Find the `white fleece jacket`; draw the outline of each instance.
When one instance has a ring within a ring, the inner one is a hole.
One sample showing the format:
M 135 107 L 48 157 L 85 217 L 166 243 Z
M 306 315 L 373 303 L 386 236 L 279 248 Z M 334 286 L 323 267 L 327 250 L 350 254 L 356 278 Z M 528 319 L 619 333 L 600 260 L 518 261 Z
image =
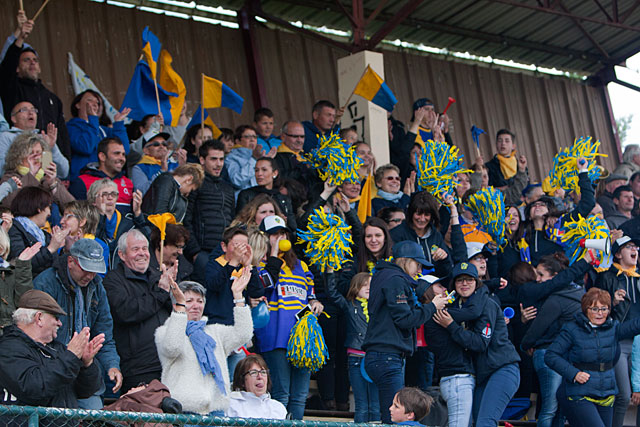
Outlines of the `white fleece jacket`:
M 211 374 L 203 376 L 190 340 L 186 334 L 187 314 L 173 312 L 163 325 L 156 329 L 155 340 L 162 367 L 162 383 L 168 387 L 173 397 L 182 403 L 184 411 L 189 411 L 205 415 L 212 411 L 226 411 L 229 405 L 230 383 L 226 359 L 228 355 L 251 339 L 253 332 L 253 326 L 250 307 L 234 307 L 234 316 L 235 324 L 231 326 L 216 324 L 207 325 L 204 330 L 209 335 L 216 341 L 215 356 L 219 364 L 225 385 L 226 395 L 221 394 Z M 203 316 L 202 320 L 206 322 L 207 318 Z

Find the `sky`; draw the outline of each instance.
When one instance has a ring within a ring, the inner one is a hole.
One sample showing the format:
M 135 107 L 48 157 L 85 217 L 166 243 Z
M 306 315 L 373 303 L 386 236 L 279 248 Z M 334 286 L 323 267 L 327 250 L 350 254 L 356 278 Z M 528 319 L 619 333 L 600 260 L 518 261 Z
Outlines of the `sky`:
M 633 114 L 633 118 L 625 140 L 622 145 L 633 143 L 640 144 L 640 92 L 625 87 L 615 83 L 610 83 L 608 86 L 613 112 L 616 119 Z M 619 79 L 627 81 L 640 87 L 640 53 L 627 60 L 627 68 L 616 67 L 616 72 Z

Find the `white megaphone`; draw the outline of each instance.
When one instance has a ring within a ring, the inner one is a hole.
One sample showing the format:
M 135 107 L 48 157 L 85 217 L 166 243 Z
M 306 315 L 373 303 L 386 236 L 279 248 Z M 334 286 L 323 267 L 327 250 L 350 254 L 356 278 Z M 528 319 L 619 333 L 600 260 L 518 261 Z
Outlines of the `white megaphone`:
M 609 255 L 611 251 L 611 242 L 609 237 L 602 239 L 584 239 L 580 240 L 580 247 L 589 249 L 593 249 L 601 251 L 606 255 Z

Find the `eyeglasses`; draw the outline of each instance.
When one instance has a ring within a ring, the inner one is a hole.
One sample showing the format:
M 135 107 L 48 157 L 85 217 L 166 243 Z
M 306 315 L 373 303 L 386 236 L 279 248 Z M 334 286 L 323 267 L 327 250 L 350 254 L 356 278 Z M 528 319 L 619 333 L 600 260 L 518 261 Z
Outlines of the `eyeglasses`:
M 119 194 L 117 191 L 113 191 L 115 192 L 108 192 L 102 193 L 98 196 L 105 198 L 117 198 Z
M 12 115 L 14 115 L 14 116 L 20 113 L 38 113 L 38 109 L 36 108 L 32 108 L 24 107 L 15 111 Z
M 533 202 L 532 207 L 545 207 L 548 205 L 544 202 L 538 201 L 534 203 Z
M 295 138 L 304 139 L 305 137 L 304 133 L 303 135 L 297 135 L 286 133 L 284 134 L 288 136 L 291 138 Z
M 394 180 L 399 182 L 402 179 L 398 176 L 388 176 L 383 179 L 385 179 L 389 181 L 394 181 Z
M 599 312 L 604 314 L 605 313 L 609 312 L 609 307 L 589 307 L 588 310 L 594 314 L 596 314 Z
M 252 139 L 257 139 L 257 135 L 253 134 L 250 134 L 246 135 L 242 135 L 242 138 L 245 139 L 249 139 L 254 140 Z
M 248 375 L 254 378 L 255 378 L 259 375 L 266 376 L 268 376 L 269 371 L 264 369 L 260 370 L 254 370 L 256 369 L 248 371 L 244 374 L 245 376 Z
M 63 215 L 63 219 L 67 220 L 71 218 L 78 218 L 78 215 L 71 213 L 70 213 Z
M 398 223 L 398 224 L 402 222 L 404 220 L 400 218 L 395 218 L 397 219 L 390 219 L 389 222 L 392 223 Z
M 149 144 L 148 145 L 148 146 L 153 147 L 157 147 L 161 146 L 168 147 L 168 143 L 166 142 L 154 142 Z
M 640 249 L 639 248 L 638 246 L 634 245 L 626 245 L 628 246 L 624 246 L 623 249 L 636 250 Z
M 473 284 L 477 281 L 473 278 L 459 278 L 455 280 L 456 285 L 457 284 L 461 284 L 464 283 L 469 284 Z

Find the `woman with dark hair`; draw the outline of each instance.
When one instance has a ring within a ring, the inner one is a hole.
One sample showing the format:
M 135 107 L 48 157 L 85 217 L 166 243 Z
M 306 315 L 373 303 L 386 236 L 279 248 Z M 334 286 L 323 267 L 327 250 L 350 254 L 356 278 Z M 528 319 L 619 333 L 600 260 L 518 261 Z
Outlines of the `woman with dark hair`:
M 280 172 L 276 163 L 273 158 L 265 157 L 261 157 L 256 161 L 255 168 L 255 177 L 257 185 L 240 191 L 237 198 L 236 205 L 236 212 L 238 212 L 259 194 L 267 194 L 277 202 L 280 209 L 286 217 L 288 227 L 293 230 L 297 228 L 294 211 L 289 196 L 281 194 L 280 190 L 281 184 Z
M 249 354 L 236 365 L 232 385 L 232 391 L 229 398 L 229 406 L 226 415 L 230 417 L 249 418 L 276 419 L 286 419 L 287 411 L 283 404 L 276 400 L 271 398 L 269 393 L 271 389 L 271 379 L 268 366 L 262 356 L 255 354 Z
M 377 217 L 382 219 L 386 223 L 389 230 L 393 229 L 402 223 L 406 219 L 406 215 L 404 210 L 398 207 L 387 207 L 382 209 L 377 213 Z
M 200 155 L 199 150 L 205 141 L 213 139 L 213 131 L 211 127 L 207 125 L 202 126 L 198 124 L 190 127 L 186 132 L 182 140 L 182 146 L 187 153 L 187 162 L 192 163 L 200 163 L 199 157 Z
M 611 426 L 613 415 L 613 405 L 618 389 L 615 378 L 614 365 L 620 353 L 620 340 L 630 338 L 640 333 L 640 317 L 621 323 L 611 318 L 611 297 L 608 292 L 598 288 L 591 288 L 581 299 L 581 313 L 577 314 L 572 322 L 565 324 L 559 334 L 548 348 L 544 360 L 547 365 L 562 376 L 563 380 L 558 390 L 557 396 L 560 408 L 572 427 L 589 426 Z
M 97 151 L 98 143 L 105 138 L 118 138 L 124 146 L 125 153 L 129 153 L 129 139 L 124 125 L 124 121 L 131 110 L 130 108 L 125 108 L 114 116 L 114 122 L 112 127 L 100 124 L 100 118 L 104 113 L 104 105 L 101 95 L 90 89 L 77 95 L 71 103 L 71 114 L 73 118 L 67 122 L 67 126 L 72 152 L 70 174 L 70 180 L 76 179 L 82 168 L 91 162 L 98 162 Z
M 406 240 L 418 242 L 424 251 L 424 255 L 428 261 L 433 263 L 435 267 L 435 275 L 439 277 L 447 276 L 453 266 L 453 262 L 450 251 L 445 242 L 443 236 L 439 231 L 440 221 L 438 202 L 428 191 L 421 191 L 412 195 L 407 211 L 406 220 L 401 224 L 390 231 L 393 242 L 397 243 Z M 457 261 L 466 259 L 466 246 L 457 242 L 463 241 L 462 231 L 457 226 L 458 216 L 456 211 L 455 217 L 452 212 L 452 235 L 453 259 Z
M 51 235 L 42 229 L 46 224 L 51 211 L 52 197 L 50 193 L 37 187 L 26 187 L 18 192 L 18 196 L 12 201 L 11 210 L 14 216 L 13 224 L 9 232 L 11 247 L 9 259 L 17 257 L 25 249 L 32 246 L 38 242 L 42 244 L 41 248 L 31 260 L 33 277 L 53 265 L 54 256 L 64 244 L 69 231 L 63 230 L 57 226 L 53 227 Z
M 522 350 L 526 351 L 533 357 L 533 366 L 536 372 L 540 385 L 541 406 L 537 421 L 538 425 L 542 427 L 564 425 L 564 418 L 557 410 L 558 405 L 556 397 L 557 390 L 562 380 L 561 376 L 545 363 L 545 355 L 549 346 L 560 332 L 564 324 L 571 322 L 580 309 L 580 302 L 585 289 L 575 282 L 580 280 L 582 275 L 578 273 L 573 277 L 566 277 L 563 287 L 559 282 L 558 289 L 549 295 L 542 303 L 522 340 L 521 345 Z M 537 283 L 541 284 L 552 279 L 568 268 L 568 259 L 561 253 L 543 257 L 535 270 Z M 591 261 L 591 255 L 587 254 L 586 262 Z M 532 269 L 531 265 L 525 264 Z
M 507 239 L 507 245 L 497 251 L 497 277 L 506 277 L 508 273 L 515 264 L 520 261 L 526 261 L 525 254 L 529 254 L 528 250 L 523 247 L 524 225 L 524 221 L 522 221 L 518 207 L 514 205 L 507 205 L 505 218 L 507 227 L 505 235 Z
M 243 190 L 257 185 L 255 174 L 256 161 L 262 157 L 267 157 L 271 158 L 275 157 L 276 149 L 272 148 L 266 155 L 262 146 L 257 143 L 257 131 L 251 126 L 247 125 L 243 125 L 236 128 L 234 135 L 234 146 L 229 154 L 225 157 L 225 163 L 232 183 L 237 190 Z
M 437 312 L 432 319 L 446 329 L 457 344 L 471 351 L 475 360 L 476 374 L 476 381 L 473 399 L 473 418 L 476 426 L 488 426 L 497 425 L 506 407 L 518 388 L 520 380 L 519 364 L 520 358 L 508 336 L 507 326 L 500 305 L 491 298 L 487 298 L 480 315 L 477 319 L 459 325 L 446 310 Z M 455 307 L 463 307 L 482 285 L 474 265 L 467 263 L 460 263 L 452 271 L 452 286 L 456 292 Z

